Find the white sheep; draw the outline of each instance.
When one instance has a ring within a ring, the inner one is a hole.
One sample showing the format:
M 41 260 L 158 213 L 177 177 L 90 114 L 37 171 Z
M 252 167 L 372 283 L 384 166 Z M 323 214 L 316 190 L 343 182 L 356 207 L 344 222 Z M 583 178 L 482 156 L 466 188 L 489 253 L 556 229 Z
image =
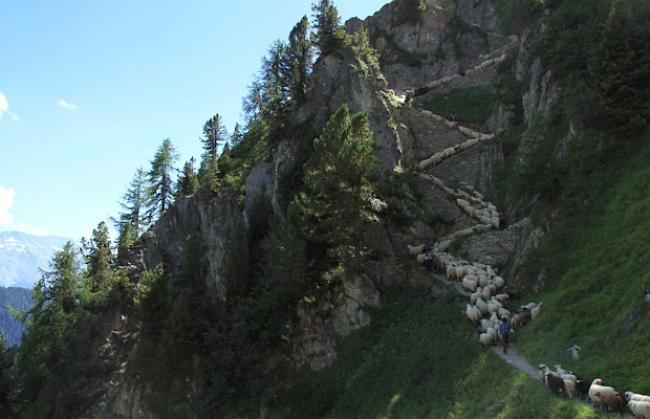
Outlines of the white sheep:
M 496 312 L 501 308 L 504 306 L 493 297 L 488 301 L 488 304 L 490 313 L 495 312 Z
M 499 317 L 503 319 L 504 318 L 510 319 L 511 314 L 510 311 L 502 307 L 497 310 L 497 312 Z
M 479 337 L 479 339 L 480 343 L 487 347 L 491 346 L 493 344 L 493 340 L 491 336 L 487 333 L 481 333 Z
M 531 318 L 532 320 L 536 320 L 541 314 L 543 306 L 543 303 L 541 303 L 535 307 L 531 310 Z
M 532 302 L 525 305 L 520 306 L 520 310 L 521 308 L 523 310 L 524 308 L 530 311 L 531 310 L 537 306 L 537 303 Z
M 492 322 L 493 327 L 498 327 L 500 323 L 500 321 L 496 312 L 495 313 L 491 313 L 490 317 L 490 321 Z
M 423 253 L 416 255 L 416 259 L 417 263 L 422 265 L 423 264 L 426 262 L 426 255 Z
M 411 256 L 415 256 L 421 253 L 423 253 L 425 246 L 424 244 L 420 244 L 422 245 L 415 246 L 407 245 L 409 253 Z
M 519 314 L 514 314 L 511 318 L 510 322 L 513 327 L 514 330 L 515 326 L 516 325 L 519 323 Z
M 634 400 L 632 400 L 627 403 L 628 407 L 633 414 L 637 418 L 646 419 L 650 419 L 650 402 Z
M 487 287 L 490 288 L 491 291 L 493 295 L 495 295 L 497 291 L 497 288 L 495 284 L 490 280 L 488 283 Z
M 577 345 L 574 344 L 574 345 L 567 349 L 567 351 L 571 353 L 573 359 L 575 360 L 579 360 L 581 348 Z
M 488 328 L 493 326 L 493 324 L 489 319 L 483 318 L 480 321 L 481 329 L 484 330 L 488 329 Z
M 625 392 L 625 397 L 627 401 L 641 401 L 650 402 L 650 396 L 648 396 L 631 392 L 632 391 L 629 391 Z
M 482 289 L 481 294 L 482 298 L 486 300 L 489 300 L 492 296 L 492 292 L 490 288 L 488 287 L 486 287 Z
M 495 276 L 493 279 L 495 286 L 496 284 L 497 289 L 499 289 L 503 288 L 505 284 L 505 280 L 501 277 L 499 276 Z
M 476 290 L 478 285 L 477 281 L 468 276 L 465 276 L 462 281 L 462 287 L 466 289 L 472 291 L 472 292 Z
M 576 381 L 564 378 L 563 379 L 565 392 L 570 399 L 573 399 L 575 395 L 576 391 Z
M 538 372 L 540 380 L 541 381 L 545 383 L 546 382 L 545 377 L 552 372 L 551 371 L 545 364 L 540 364 L 538 367 Z
M 466 309 L 466 315 L 468 319 L 475 323 L 476 322 L 477 322 L 481 319 L 482 315 L 481 311 L 475 306 L 474 306 L 467 304 Z
M 462 265 L 461 266 L 457 266 L 454 270 L 454 278 L 457 280 L 464 277 L 466 274 L 466 266 Z
M 482 293 L 482 289 L 481 288 L 477 288 L 477 289 L 475 292 L 470 295 L 470 300 L 471 304 L 475 304 L 478 299 L 481 298 Z
M 485 287 L 488 283 L 488 279 L 489 279 L 487 275 L 480 273 L 478 274 L 479 284 L 481 287 Z
M 497 300 L 498 301 L 502 303 L 509 300 L 509 295 L 506 293 L 500 293 L 502 294 L 497 294 L 495 297 Z
M 487 314 L 489 313 L 489 309 L 488 305 L 483 299 L 479 298 L 476 302 L 476 305 L 483 314 Z
M 609 386 L 604 386 L 603 379 L 597 378 L 593 380 L 588 392 L 588 395 L 594 404 L 601 405 L 600 397 L 595 393 L 599 393 L 601 395 L 613 395 L 617 393 L 613 387 Z

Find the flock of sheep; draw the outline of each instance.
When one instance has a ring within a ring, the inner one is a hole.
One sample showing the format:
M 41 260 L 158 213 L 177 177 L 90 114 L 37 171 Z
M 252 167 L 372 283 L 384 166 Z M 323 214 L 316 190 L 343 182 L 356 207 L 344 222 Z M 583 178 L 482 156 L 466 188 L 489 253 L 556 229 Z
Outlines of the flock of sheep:
M 543 304 L 531 303 L 520 307 L 517 313 L 513 315 L 503 304 L 511 298 L 505 290 L 505 280 L 489 265 L 469 262 L 455 258 L 450 253 L 428 250 L 424 245 L 416 246 L 409 246 L 409 253 L 415 257 L 419 263 L 425 263 L 431 261 L 432 267 L 445 272 L 447 278 L 452 281 L 459 281 L 463 288 L 469 293 L 469 302 L 466 306 L 465 314 L 470 321 L 479 326 L 479 342 L 487 347 L 497 344 L 499 339 L 498 330 L 501 319 L 505 318 L 509 320 L 514 329 L 523 326 L 530 320 L 535 320 L 541 315 Z
M 539 364 L 539 376 L 541 381 L 553 392 L 559 394 L 565 394 L 571 399 L 577 397 L 584 400 L 588 397 L 594 405 L 604 409 L 608 412 L 610 409 L 615 412 L 619 412 L 622 416 L 626 405 L 636 418 L 650 419 L 650 396 L 641 395 L 628 391 L 622 397 L 613 387 L 604 385 L 604 381 L 599 378 L 594 379 L 589 387 L 586 381 L 576 376 L 573 372 L 564 370 L 559 364 L 555 366 L 555 371 L 553 371 L 544 364 Z

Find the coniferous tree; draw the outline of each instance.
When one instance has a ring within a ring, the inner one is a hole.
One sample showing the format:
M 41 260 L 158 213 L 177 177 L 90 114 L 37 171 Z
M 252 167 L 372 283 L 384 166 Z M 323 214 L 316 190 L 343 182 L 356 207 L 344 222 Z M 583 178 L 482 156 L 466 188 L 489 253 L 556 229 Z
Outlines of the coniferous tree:
M 13 410 L 10 401 L 10 393 L 11 389 L 10 376 L 10 358 L 4 334 L 0 332 L 0 417 L 5 418 L 9 418 L 13 417 Z
M 146 219 L 150 222 L 163 215 L 173 201 L 174 193 L 174 183 L 172 176 L 175 171 L 174 165 L 178 157 L 177 153 L 169 138 L 164 140 L 158 149 L 151 163 L 151 168 L 148 173 L 148 207 Z
M 65 406 L 57 405 L 66 398 L 60 396 L 64 391 L 61 386 L 72 385 L 70 373 L 79 376 L 81 371 L 74 356 L 81 356 L 71 348 L 75 342 L 79 349 L 90 336 L 85 337 L 73 332 L 75 324 L 80 321 L 87 328 L 89 324 L 84 324 L 84 316 L 85 292 L 82 283 L 78 260 L 78 254 L 73 243 L 68 241 L 60 252 L 56 253 L 50 265 L 51 270 L 43 273 L 42 277 L 33 289 L 34 306 L 21 317 L 26 323 L 26 330 L 16 357 L 16 388 L 18 392 L 16 399 L 27 413 L 25 417 L 60 417 Z M 54 414 L 55 409 L 59 409 L 59 415 Z
M 97 228 L 93 230 L 91 239 L 87 241 L 84 239 L 82 244 L 85 252 L 85 256 L 87 267 L 87 276 L 90 283 L 90 290 L 94 292 L 105 290 L 110 286 L 112 277 L 113 254 L 110 247 L 111 245 L 108 228 L 104 221 L 98 224 Z
M 215 190 L 217 186 L 219 169 L 218 166 L 219 146 L 224 143 L 227 137 L 227 132 L 224 126 L 221 118 L 219 114 L 216 114 L 206 122 L 203 127 L 203 136 L 202 141 L 204 153 L 203 153 L 199 176 L 201 184 L 208 185 L 210 189 Z
M 287 60 L 287 45 L 281 41 L 276 41 L 269 50 L 268 54 L 263 61 L 262 71 L 264 88 L 262 97 L 263 103 L 263 113 L 268 122 L 279 122 L 284 116 L 290 102 L 290 91 L 291 67 Z
M 219 114 L 217 113 L 206 122 L 203 127 L 203 133 L 202 144 L 204 152 L 204 158 L 213 161 L 217 161 L 219 146 L 225 142 L 227 137 L 227 131 Z
M 145 208 L 147 199 L 146 175 L 143 169 L 138 168 L 129 186 L 120 203 L 122 209 L 117 219 L 113 218 L 112 221 L 115 225 L 118 231 L 118 259 L 123 259 L 134 242 L 142 232 L 146 224 Z
M 269 225 L 271 225 L 269 234 L 262 244 L 264 254 L 263 259 L 263 268 L 265 276 L 272 286 L 299 286 L 305 279 L 308 263 L 306 256 L 306 244 L 299 229 L 291 219 L 285 220 L 276 220 Z
M 196 193 L 199 187 L 198 179 L 195 173 L 194 166 L 195 160 L 193 157 L 185 163 L 181 176 L 178 182 L 177 198 L 192 195 Z
M 365 250 L 358 245 L 361 241 L 361 230 L 364 223 L 374 218 L 370 206 L 373 189 L 368 177 L 376 166 L 373 138 L 367 115 L 363 114 L 351 115 L 347 106 L 343 105 L 329 120 L 320 137 L 315 139 L 313 145 L 314 151 L 305 165 L 305 178 L 306 191 L 298 196 L 290 206 L 290 213 L 296 213 L 300 220 L 300 225 L 306 238 L 310 241 L 326 245 L 331 266 L 342 265 L 347 268 L 357 268 Z
M 345 46 L 346 38 L 346 34 L 340 26 L 340 19 L 337 8 L 333 4 L 332 0 L 320 0 L 319 2 L 312 5 L 315 33 L 315 44 L 318 48 L 322 56 L 338 52 L 341 48 Z
M 290 90 L 291 98 L 294 104 L 299 104 L 304 100 L 304 96 L 307 89 L 309 75 L 311 71 L 312 61 L 312 45 L 309 34 L 309 21 L 306 15 L 294 27 L 290 32 L 287 53 L 288 68 L 291 70 L 290 75 Z
M 239 123 L 236 123 L 232 134 L 230 138 L 230 144 L 232 148 L 236 147 L 243 140 L 244 134 L 241 127 Z

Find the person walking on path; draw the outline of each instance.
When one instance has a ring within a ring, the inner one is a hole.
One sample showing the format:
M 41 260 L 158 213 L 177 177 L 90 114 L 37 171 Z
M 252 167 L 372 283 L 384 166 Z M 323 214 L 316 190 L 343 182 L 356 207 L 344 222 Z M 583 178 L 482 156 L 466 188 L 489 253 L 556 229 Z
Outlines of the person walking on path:
M 504 317 L 501 321 L 501 323 L 499 327 L 499 334 L 501 338 L 503 345 L 503 353 L 507 355 L 507 350 L 509 345 L 511 326 L 507 318 Z

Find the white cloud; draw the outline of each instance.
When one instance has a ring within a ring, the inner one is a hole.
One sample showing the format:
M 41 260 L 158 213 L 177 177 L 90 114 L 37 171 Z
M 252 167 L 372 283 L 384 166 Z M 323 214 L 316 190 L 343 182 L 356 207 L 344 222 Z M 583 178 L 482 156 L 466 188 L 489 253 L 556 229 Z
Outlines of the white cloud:
M 13 204 L 15 196 L 15 189 L 5 187 L 0 184 L 0 225 L 7 225 L 13 223 L 13 215 L 9 212 Z
M 9 111 L 9 104 L 7 99 L 2 92 L 1 90 L 0 92 L 0 118 L 2 118 L 3 113 L 5 113 Z
M 60 97 L 57 101 L 57 105 L 62 108 L 67 109 L 74 110 L 78 107 L 76 105 L 65 100 L 61 98 Z

